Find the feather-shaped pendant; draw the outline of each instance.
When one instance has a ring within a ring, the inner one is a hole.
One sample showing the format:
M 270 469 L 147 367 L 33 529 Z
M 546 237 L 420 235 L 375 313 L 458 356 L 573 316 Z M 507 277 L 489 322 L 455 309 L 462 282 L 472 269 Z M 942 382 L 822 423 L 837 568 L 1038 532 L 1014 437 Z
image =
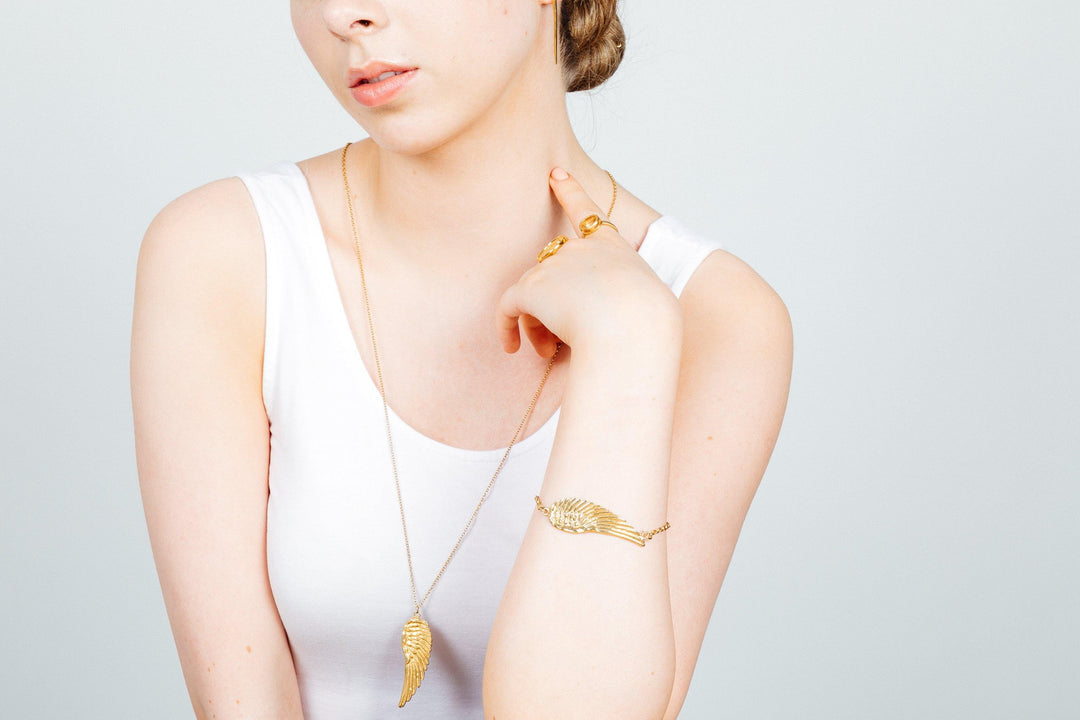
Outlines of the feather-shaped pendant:
M 578 533 L 585 532 L 596 532 L 626 539 L 640 546 L 645 546 L 645 538 L 627 522 L 605 508 L 589 501 L 576 498 L 564 498 L 554 503 L 548 513 L 548 518 L 553 526 L 566 532 Z
M 414 694 L 420 685 L 428 666 L 431 652 L 431 632 L 428 624 L 417 611 L 404 626 L 402 633 L 402 649 L 405 659 L 405 672 L 403 686 L 398 708 L 403 707 Z

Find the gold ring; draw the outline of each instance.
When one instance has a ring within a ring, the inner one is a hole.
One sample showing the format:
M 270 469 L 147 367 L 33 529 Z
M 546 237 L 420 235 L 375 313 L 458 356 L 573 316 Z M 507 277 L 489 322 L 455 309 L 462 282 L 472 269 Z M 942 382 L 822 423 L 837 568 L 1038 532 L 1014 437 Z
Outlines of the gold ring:
M 586 237 L 597 231 L 603 225 L 608 225 L 618 233 L 618 229 L 614 224 L 607 220 L 603 220 L 596 214 L 591 214 L 580 222 L 578 228 L 582 235 L 582 237 Z
M 541 252 L 537 255 L 537 261 L 542 262 L 549 257 L 555 254 L 560 249 L 562 245 L 568 242 L 568 238 L 562 235 L 559 235 L 548 243 Z

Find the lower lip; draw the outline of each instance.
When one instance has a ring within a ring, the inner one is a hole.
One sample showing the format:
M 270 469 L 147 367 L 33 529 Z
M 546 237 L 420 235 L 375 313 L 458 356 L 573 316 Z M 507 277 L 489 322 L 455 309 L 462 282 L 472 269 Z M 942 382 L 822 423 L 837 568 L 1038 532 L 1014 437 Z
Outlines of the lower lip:
M 413 69 L 374 83 L 363 83 L 350 89 L 352 95 L 356 101 L 368 107 L 374 107 L 387 102 L 397 95 L 410 81 L 418 70 Z

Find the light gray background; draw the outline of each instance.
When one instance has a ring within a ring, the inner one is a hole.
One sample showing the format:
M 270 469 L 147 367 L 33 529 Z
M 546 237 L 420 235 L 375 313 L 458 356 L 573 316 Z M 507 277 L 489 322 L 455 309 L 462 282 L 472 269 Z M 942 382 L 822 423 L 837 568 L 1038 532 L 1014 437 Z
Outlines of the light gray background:
M 1071 1 L 711 2 L 625 0 L 630 55 L 609 85 L 571 101 L 579 137 L 597 160 L 644 200 L 721 239 L 779 290 L 794 318 L 796 357 L 789 408 L 775 454 L 749 515 L 701 653 L 683 718 L 1076 718 L 1080 701 L 1080 547 L 1077 432 L 1078 270 L 1080 263 L 1080 4 Z M 142 232 L 164 203 L 199 184 L 278 161 L 315 155 L 364 136 L 327 91 L 293 38 L 285 2 L 18 3 L 6 11 L 2 34 L 2 262 L 0 266 L 0 589 L 0 688 L 5 718 L 188 718 L 192 716 L 151 557 L 135 472 L 128 378 L 128 358 L 135 261 Z

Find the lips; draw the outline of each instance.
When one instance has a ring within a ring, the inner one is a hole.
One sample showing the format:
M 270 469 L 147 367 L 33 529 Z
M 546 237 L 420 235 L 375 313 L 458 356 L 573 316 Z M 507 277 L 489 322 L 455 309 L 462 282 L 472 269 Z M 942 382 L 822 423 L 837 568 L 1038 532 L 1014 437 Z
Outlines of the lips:
M 386 73 L 400 74 L 415 69 L 414 67 L 378 60 L 371 60 L 358 68 L 351 68 L 347 74 L 346 83 L 349 88 L 354 88 L 362 84 L 369 84 L 385 77 L 392 77 Z
M 403 69 L 399 71 L 387 71 L 377 76 L 370 79 L 361 78 L 358 82 L 358 85 L 378 82 L 405 72 Z
M 367 82 L 357 81 L 356 85 L 350 89 L 350 93 L 357 102 L 367 107 L 372 108 L 389 103 L 405 89 L 417 75 L 418 69 L 412 69 L 404 72 L 388 71 L 374 76 Z M 375 82 L 380 77 L 386 78 Z

